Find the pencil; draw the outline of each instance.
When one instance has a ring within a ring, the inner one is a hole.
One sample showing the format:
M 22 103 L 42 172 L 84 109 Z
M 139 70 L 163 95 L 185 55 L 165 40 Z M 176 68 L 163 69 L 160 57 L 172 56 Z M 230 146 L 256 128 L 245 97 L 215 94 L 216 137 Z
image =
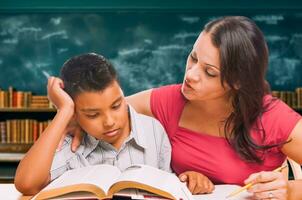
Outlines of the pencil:
M 234 191 L 225 198 L 229 198 L 232 197 L 245 190 L 249 188 L 254 184 L 252 182 Z M 272 171 L 275 172 L 281 172 L 285 167 L 286 169 L 287 165 L 284 165 Z

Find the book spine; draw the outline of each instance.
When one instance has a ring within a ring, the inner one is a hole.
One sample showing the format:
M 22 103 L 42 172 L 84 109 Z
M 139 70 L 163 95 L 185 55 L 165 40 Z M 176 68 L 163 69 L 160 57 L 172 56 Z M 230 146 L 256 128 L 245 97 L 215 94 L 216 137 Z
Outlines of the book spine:
M 0 130 L 1 138 L 0 139 L 1 143 L 6 143 L 6 133 L 7 135 L 6 130 L 6 123 L 7 122 L 4 121 L 0 122 Z
M 0 90 L 0 108 L 4 108 L 4 91 Z
M 11 137 L 10 139 L 11 131 L 11 121 L 10 120 L 6 120 L 6 142 L 9 143 L 11 142 Z
M 8 91 L 9 106 L 10 107 L 12 108 L 13 106 L 13 89 L 14 91 L 13 87 L 9 86 Z
M 302 109 L 302 87 L 298 88 L 296 88 L 297 100 L 297 107 L 298 109 Z

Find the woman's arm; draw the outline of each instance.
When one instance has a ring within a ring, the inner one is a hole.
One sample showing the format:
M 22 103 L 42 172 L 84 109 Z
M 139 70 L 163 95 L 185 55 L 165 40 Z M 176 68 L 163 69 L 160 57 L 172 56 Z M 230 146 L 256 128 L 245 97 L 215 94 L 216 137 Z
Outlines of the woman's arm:
M 52 121 L 27 153 L 18 166 L 15 178 L 15 187 L 22 193 L 26 195 L 32 195 L 40 191 L 50 180 L 50 170 L 56 149 L 64 132 L 67 127 L 70 120 L 73 116 L 74 112 L 74 106 L 73 102 L 69 96 L 61 89 L 62 80 L 52 77 L 48 81 L 48 94 L 51 99 L 57 106 L 58 110 L 56 115 Z
M 289 181 L 284 177 L 282 173 L 278 172 L 262 172 L 256 173 L 251 175 L 244 183 L 255 182 L 254 186 L 249 189 L 249 191 L 254 193 L 255 197 L 262 199 L 263 198 L 269 198 L 281 200 L 302 200 L 302 180 L 295 180 Z M 302 153 L 301 149 L 302 143 L 302 119 L 300 119 L 290 134 L 289 138 L 290 142 L 284 144 L 281 150 L 285 154 L 290 158 L 300 164 L 302 164 Z
M 290 158 L 301 165 L 302 165 L 302 153 L 301 149 L 302 145 L 302 119 L 299 120 L 299 121 L 292 131 L 289 137 L 291 141 L 283 146 L 282 151 L 285 154 Z M 294 181 L 289 181 L 288 186 L 289 194 L 288 199 L 291 200 L 302 200 L 302 180 L 292 180 Z
M 282 149 L 281 149 L 283 153 L 293 160 L 301 165 L 302 165 L 302 153 L 301 149 L 302 145 L 302 119 L 300 119 L 292 131 L 288 139 L 291 141 L 283 145 Z
M 127 97 L 126 98 L 127 103 L 128 103 L 139 113 L 153 117 L 153 115 L 151 111 L 150 102 L 152 89 L 148 90 L 146 90 L 132 95 Z

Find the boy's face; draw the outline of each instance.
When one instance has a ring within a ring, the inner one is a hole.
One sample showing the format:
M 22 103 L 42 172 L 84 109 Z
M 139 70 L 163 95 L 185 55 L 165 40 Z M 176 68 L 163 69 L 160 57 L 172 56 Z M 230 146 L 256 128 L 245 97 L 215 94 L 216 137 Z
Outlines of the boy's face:
M 128 108 L 122 91 L 118 83 L 115 81 L 102 91 L 98 92 L 83 92 L 77 95 L 74 99 L 75 106 L 76 112 L 76 117 L 77 121 L 83 130 L 90 135 L 100 140 L 106 141 L 111 144 L 116 148 L 119 149 L 125 139 L 126 139 L 130 132 L 130 128 L 128 112 Z

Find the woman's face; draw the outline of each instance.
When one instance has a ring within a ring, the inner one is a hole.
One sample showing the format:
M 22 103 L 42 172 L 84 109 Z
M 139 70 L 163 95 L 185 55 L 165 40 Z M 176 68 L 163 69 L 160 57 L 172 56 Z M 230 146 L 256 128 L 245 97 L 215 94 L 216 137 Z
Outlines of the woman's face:
M 230 89 L 225 83 L 225 88 L 221 86 L 220 61 L 219 50 L 212 44 L 211 40 L 210 33 L 202 32 L 199 36 L 194 45 L 192 50 L 187 59 L 186 70 L 182 87 L 182 92 L 186 99 L 191 101 L 198 100 L 204 101 L 205 100 L 212 100 L 225 97 Z

